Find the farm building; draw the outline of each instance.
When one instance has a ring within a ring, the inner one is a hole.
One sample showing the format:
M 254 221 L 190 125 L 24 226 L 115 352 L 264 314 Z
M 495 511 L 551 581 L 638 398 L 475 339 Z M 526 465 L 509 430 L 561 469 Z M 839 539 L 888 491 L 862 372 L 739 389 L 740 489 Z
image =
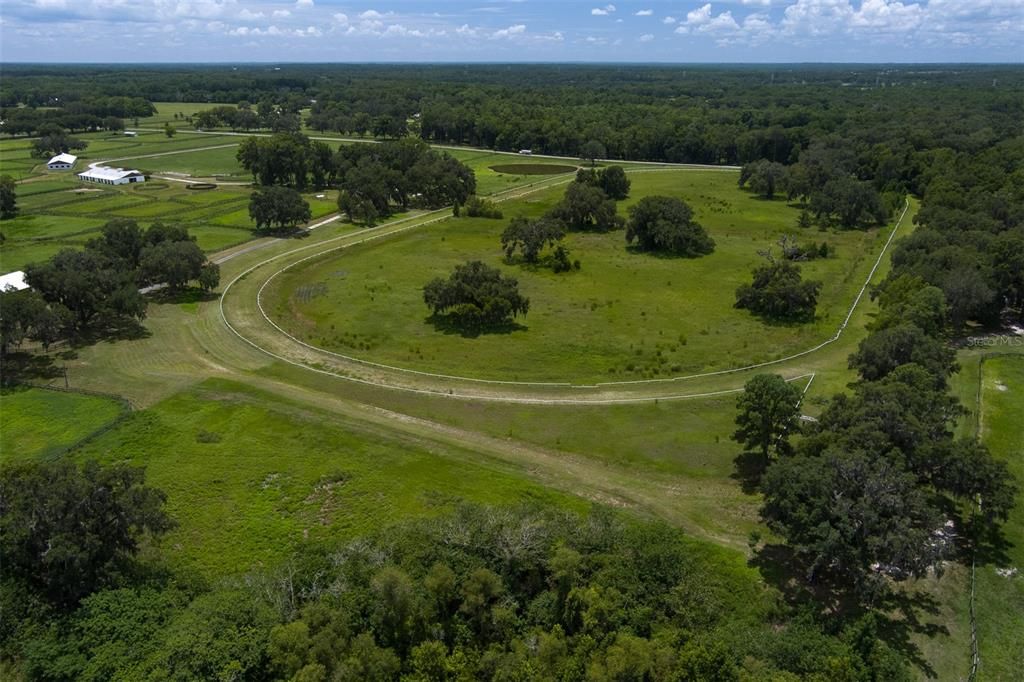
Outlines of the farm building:
M 50 170 L 67 170 L 73 167 L 77 160 L 77 156 L 65 153 L 61 153 L 51 158 L 47 163 L 47 168 Z
M 30 288 L 25 279 L 25 271 L 14 271 L 0 276 L 0 292 L 18 291 Z
M 95 166 L 77 176 L 84 181 L 112 185 L 116 185 L 145 182 L 145 176 L 139 170 L 128 170 L 120 168 L 113 168 L 102 166 Z

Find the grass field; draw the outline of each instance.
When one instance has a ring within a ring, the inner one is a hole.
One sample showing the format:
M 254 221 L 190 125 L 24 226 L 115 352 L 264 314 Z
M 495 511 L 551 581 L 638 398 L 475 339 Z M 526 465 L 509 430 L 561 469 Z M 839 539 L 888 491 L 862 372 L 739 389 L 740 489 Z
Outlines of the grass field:
M 184 183 L 152 178 L 146 184 L 115 187 L 88 185 L 77 180 L 73 172 L 43 172 L 17 184 L 19 216 L 0 224 L 5 240 L 0 247 L 0 266 L 5 271 L 23 268 L 26 264 L 42 260 L 67 247 L 79 247 L 96 234 L 106 221 L 116 218 L 131 218 L 146 226 L 155 221 L 178 222 L 188 227 L 204 250 L 212 252 L 251 239 L 252 222 L 248 214 L 249 187 L 222 184 L 213 190 L 201 192 L 189 191 Z M 138 165 L 149 173 L 185 169 L 208 174 L 219 173 L 228 176 L 241 172 L 233 156 L 237 138 L 214 138 L 214 143 L 230 142 L 231 147 L 209 150 L 210 139 L 202 137 L 169 140 L 164 136 L 142 135 L 138 138 L 108 139 L 94 136 L 87 153 L 104 158 L 114 154 L 141 155 Z M 336 212 L 336 190 L 307 193 L 314 221 Z M 0 145 L 0 158 L 23 155 L 25 140 L 5 140 Z M 88 158 L 84 155 L 77 168 L 85 168 Z M 134 159 L 126 159 L 120 164 L 128 164 Z
M 1017 505 L 1003 529 L 1006 544 L 1001 556 L 978 567 L 976 592 L 979 647 L 981 658 L 978 680 L 990 681 L 1017 679 L 1024 668 L 1024 586 L 1024 502 L 1019 497 Z M 1024 485 L 1024 355 L 996 355 L 985 358 L 981 365 L 981 401 L 979 416 L 981 438 L 996 456 L 1005 461 L 1019 484 Z M 998 575 L 997 569 L 1017 569 L 1014 575 Z
M 609 381 L 674 376 L 762 362 L 821 343 L 835 331 L 862 282 L 882 235 L 877 230 L 838 232 L 800 231 L 799 240 L 827 241 L 837 249 L 838 257 L 804 263 L 805 276 L 824 281 L 816 322 L 804 325 L 769 325 L 733 307 L 735 287 L 749 280 L 751 267 L 762 261 L 756 251 L 771 247 L 782 233 L 794 234 L 798 210 L 782 201 L 765 202 L 737 189 L 733 172 L 674 171 L 633 174 L 633 192 L 620 211 L 647 194 L 669 194 L 687 199 L 718 244 L 715 254 L 699 259 L 664 258 L 628 251 L 622 232 L 570 235 L 565 243 L 582 264 L 582 271 L 556 275 L 549 270 L 503 264 L 499 236 L 511 216 L 539 216 L 563 195 L 563 185 L 502 204 L 507 220 L 455 219 L 391 240 L 386 247 L 372 246 L 324 258 L 280 275 L 267 289 L 263 302 L 290 331 L 315 345 L 383 363 L 482 378 L 547 381 Z M 530 313 L 514 329 L 470 339 L 435 328 L 422 301 L 422 287 L 429 279 L 447 274 L 455 264 L 479 258 L 518 278 L 522 292 L 531 299 Z
M 30 156 L 31 142 L 23 138 L 0 140 L 0 172 L 11 174 L 18 182 L 17 192 L 20 215 L 0 225 L 5 241 L 0 247 L 0 267 L 7 271 L 23 268 L 26 264 L 46 259 L 62 248 L 82 246 L 106 221 L 115 218 L 133 218 L 145 226 L 156 220 L 180 222 L 190 229 L 205 251 L 216 251 L 250 239 L 252 225 L 247 206 L 249 187 L 231 185 L 252 180 L 235 158 L 240 136 L 196 133 L 180 119 L 180 133 L 171 139 L 153 127 L 173 118 L 173 113 L 192 113 L 207 106 L 200 104 L 158 104 L 158 116 L 140 120 L 137 138 L 115 133 L 90 133 L 77 136 L 89 143 L 72 171 L 47 171 L 43 160 Z M 489 194 L 544 181 L 544 176 L 497 173 L 488 167 L 511 158 L 507 155 L 470 150 L 451 150 L 454 155 L 468 163 L 478 175 L 478 192 Z M 116 166 L 135 167 L 151 176 L 146 184 L 116 187 L 87 185 L 77 180 L 75 173 L 87 168 L 89 163 L 103 160 Z M 337 211 L 337 190 L 306 193 L 315 222 Z M 220 183 L 216 190 L 200 193 L 185 190 L 184 179 L 191 177 Z M 556 160 L 537 160 L 538 165 L 564 164 Z
M 238 144 L 236 139 L 236 143 L 226 142 L 231 146 L 209 145 L 217 148 L 206 149 L 192 153 L 171 155 L 138 160 L 140 165 L 157 166 L 160 173 L 167 174 L 179 174 L 201 178 L 214 178 L 214 183 L 218 180 L 251 182 L 251 174 L 238 163 L 236 156 Z M 202 147 L 209 146 L 203 143 Z
M 116 400 L 101 397 L 33 388 L 4 389 L 0 397 L 0 463 L 44 458 L 59 454 L 113 421 L 126 410 L 124 404 Z
M 134 415 L 74 454 L 76 460 L 125 461 L 146 467 L 148 482 L 168 492 L 169 512 L 181 525 L 163 541 L 173 564 L 197 569 L 209 577 L 230 575 L 280 563 L 303 542 L 344 541 L 408 517 L 439 513 L 464 500 L 497 504 L 531 500 L 582 505 L 526 481 L 513 468 L 456 448 L 439 450 L 431 444 L 383 431 L 229 381 L 211 380 Z

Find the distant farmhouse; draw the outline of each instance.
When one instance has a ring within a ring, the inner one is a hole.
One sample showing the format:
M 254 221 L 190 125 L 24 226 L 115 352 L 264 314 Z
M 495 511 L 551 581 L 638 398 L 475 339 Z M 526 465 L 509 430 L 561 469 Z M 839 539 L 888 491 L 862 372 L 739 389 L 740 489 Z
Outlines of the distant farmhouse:
M 136 169 L 128 170 L 120 168 L 114 168 L 102 166 L 95 166 L 84 172 L 78 174 L 79 178 L 84 181 L 112 185 L 119 185 L 133 183 L 140 183 L 145 181 L 145 175 Z
M 65 153 L 61 153 L 52 157 L 47 163 L 47 168 L 50 170 L 68 170 L 73 167 L 77 160 L 77 156 Z

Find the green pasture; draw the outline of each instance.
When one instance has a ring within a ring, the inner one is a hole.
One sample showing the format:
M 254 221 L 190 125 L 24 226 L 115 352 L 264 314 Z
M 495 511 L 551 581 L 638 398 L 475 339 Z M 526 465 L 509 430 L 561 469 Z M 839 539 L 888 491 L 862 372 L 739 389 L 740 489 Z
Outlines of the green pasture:
M 833 335 L 867 274 L 887 230 L 824 232 L 795 228 L 798 209 L 781 201 L 764 201 L 736 188 L 735 173 L 712 170 L 634 173 L 632 196 L 620 205 L 620 213 L 644 195 L 667 194 L 686 199 L 719 245 L 713 255 L 696 259 L 666 258 L 627 250 L 623 231 L 604 234 L 573 233 L 565 240 L 573 258 L 582 260 L 581 271 L 555 275 L 549 269 L 503 264 L 499 236 L 511 216 L 539 216 L 559 200 L 565 189 L 562 185 L 501 204 L 506 220 L 456 218 L 380 243 L 330 255 L 283 273 L 268 287 L 263 301 L 287 329 L 314 345 L 374 361 L 442 373 L 507 380 L 599 382 L 677 376 L 768 361 L 814 346 Z M 521 292 L 530 298 L 530 311 L 514 328 L 470 338 L 435 327 L 422 300 L 422 286 L 436 276 L 446 276 L 456 264 L 478 258 L 519 279 Z M 805 276 L 824 282 L 816 321 L 801 325 L 767 324 L 733 306 L 735 288 L 749 280 L 751 269 L 762 260 L 757 251 L 773 247 L 781 234 L 793 234 L 801 241 L 829 241 L 839 256 L 803 264 Z
M 1015 679 L 1024 668 L 1024 580 L 1024 503 L 1019 496 L 1017 504 L 1003 528 L 1004 544 L 991 549 L 991 555 L 977 567 L 976 606 L 981 663 L 978 679 L 990 681 Z M 1024 355 L 988 355 L 981 363 L 981 384 L 979 417 L 981 438 L 996 456 L 1005 461 L 1020 486 L 1024 489 Z M 1016 569 L 1016 573 L 1000 575 L 998 569 Z
M 189 138 L 199 147 L 215 146 L 220 148 L 208 149 L 201 149 L 185 154 L 179 154 L 156 158 L 139 159 L 138 163 L 149 168 L 154 172 L 164 174 L 179 174 L 201 178 L 211 177 L 217 179 L 248 182 L 253 178 L 239 163 L 236 158 L 238 144 L 241 138 L 234 138 L 235 143 L 228 147 L 220 147 L 221 144 L 231 144 L 231 142 L 210 143 L 210 138 L 203 138 Z M 200 142 L 208 143 L 199 145 Z
M 78 181 L 74 172 L 50 172 L 39 169 L 40 160 L 29 158 L 27 139 L 0 141 L 0 161 L 28 159 L 36 168 L 35 175 L 19 183 L 17 189 L 20 215 L 0 225 L 5 240 L 0 247 L 0 260 L 5 270 L 18 269 L 30 262 L 42 260 L 69 246 L 79 246 L 107 221 L 114 218 L 132 218 L 145 226 L 157 220 L 179 222 L 188 227 L 205 251 L 216 251 L 251 238 L 252 222 L 248 214 L 249 186 L 221 184 L 213 191 L 188 191 L 185 183 L 151 177 L 148 183 L 128 186 L 99 186 Z M 90 158 L 120 158 L 135 155 L 117 164 L 136 166 L 149 173 L 182 172 L 229 175 L 242 172 L 233 156 L 238 137 L 199 136 L 167 138 L 161 134 L 141 133 L 138 138 L 126 138 L 105 133 L 82 135 L 91 142 L 76 168 L 86 169 Z M 306 193 L 315 220 L 336 212 L 337 191 Z M 212 150 L 204 148 L 226 143 L 233 146 Z
M 35 388 L 19 388 L 0 391 L 0 462 L 24 461 L 57 454 L 115 420 L 126 408 L 121 402 L 107 398 Z
M 482 196 L 486 196 L 525 186 L 557 180 L 556 176 L 561 175 L 564 179 L 572 176 L 579 167 L 586 165 L 572 159 L 558 158 L 522 157 L 516 154 L 467 149 L 462 149 L 443 147 L 441 149 L 472 168 L 477 181 L 477 193 Z M 628 169 L 647 168 L 642 164 L 623 162 L 616 164 Z M 545 167 L 551 168 L 553 172 L 543 172 Z
M 614 406 L 532 405 L 459 401 L 339 383 L 337 379 L 277 363 L 259 372 L 260 376 L 331 396 L 342 389 L 346 398 L 458 429 L 460 434 L 481 434 L 510 444 L 524 462 L 533 462 L 534 451 L 548 455 L 534 466 L 534 472 L 554 488 L 566 487 L 603 503 L 632 508 L 670 521 L 691 534 L 736 549 L 743 549 L 750 532 L 761 527 L 758 515 L 760 495 L 744 490 L 737 476 L 736 459 L 741 450 L 729 437 L 734 430 L 735 396 Z
M 198 112 L 218 105 L 202 102 L 192 102 L 188 103 L 176 102 L 154 102 L 157 112 L 153 116 L 139 119 L 139 127 L 151 127 L 155 125 L 163 126 L 166 121 L 180 128 L 187 125 L 182 119 L 187 116 L 193 115 Z M 177 113 L 179 118 L 174 118 Z
M 76 460 L 125 461 L 146 467 L 148 482 L 168 493 L 168 510 L 180 526 L 163 541 L 173 564 L 194 567 L 209 577 L 239 573 L 280 563 L 301 543 L 328 540 L 333 543 L 373 531 L 404 518 L 444 512 L 462 500 L 499 504 L 534 499 L 558 502 L 564 498 L 525 481 L 510 468 L 456 449 L 442 451 L 421 442 L 295 404 L 236 383 L 211 380 L 142 411 L 74 453 Z

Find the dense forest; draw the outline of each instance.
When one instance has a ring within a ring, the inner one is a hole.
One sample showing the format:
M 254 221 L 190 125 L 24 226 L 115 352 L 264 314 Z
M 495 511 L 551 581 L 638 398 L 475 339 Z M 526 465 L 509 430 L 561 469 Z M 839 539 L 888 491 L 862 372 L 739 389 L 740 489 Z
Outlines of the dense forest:
M 588 141 L 600 141 L 610 158 L 737 164 L 760 159 L 791 163 L 812 140 L 836 138 L 855 154 L 861 179 L 873 178 L 880 162 L 888 172 L 908 182 L 916 169 L 909 155 L 931 147 L 975 152 L 1017 133 L 1024 114 L 1021 71 L 1010 67 L 783 66 L 743 67 L 698 66 L 432 65 L 421 66 L 323 65 L 168 67 L 37 66 L 7 66 L 0 102 L 5 120 L 18 118 L 14 107 L 52 107 L 69 111 L 99 98 L 141 98 L 148 101 L 193 102 L 227 105 L 268 103 L 294 113 L 309 108 L 309 127 L 323 132 L 401 134 L 411 126 L 427 141 L 576 155 Z M 236 124 L 241 128 L 254 125 L 247 115 Z M 126 118 L 141 115 L 133 109 L 116 114 Z
M 583 516 L 534 507 L 500 508 L 465 506 L 435 519 L 411 522 L 347 544 L 302 549 L 286 566 L 215 584 L 139 559 L 138 546 L 171 528 L 160 491 L 146 486 L 141 469 L 46 464 L 6 468 L 0 477 L 2 548 L 7 563 L 0 598 L 5 617 L 0 642 L 4 655 L 21 657 L 30 680 L 287 680 L 300 681 L 467 680 L 652 680 L 831 679 L 895 681 L 909 678 L 898 653 L 879 639 L 874 616 L 860 613 L 840 622 L 770 601 L 748 572 L 664 524 L 636 521 L 599 508 Z M 44 562 L 35 558 L 49 537 L 52 545 Z M 44 509 L 49 512 L 33 525 L 27 520 Z

